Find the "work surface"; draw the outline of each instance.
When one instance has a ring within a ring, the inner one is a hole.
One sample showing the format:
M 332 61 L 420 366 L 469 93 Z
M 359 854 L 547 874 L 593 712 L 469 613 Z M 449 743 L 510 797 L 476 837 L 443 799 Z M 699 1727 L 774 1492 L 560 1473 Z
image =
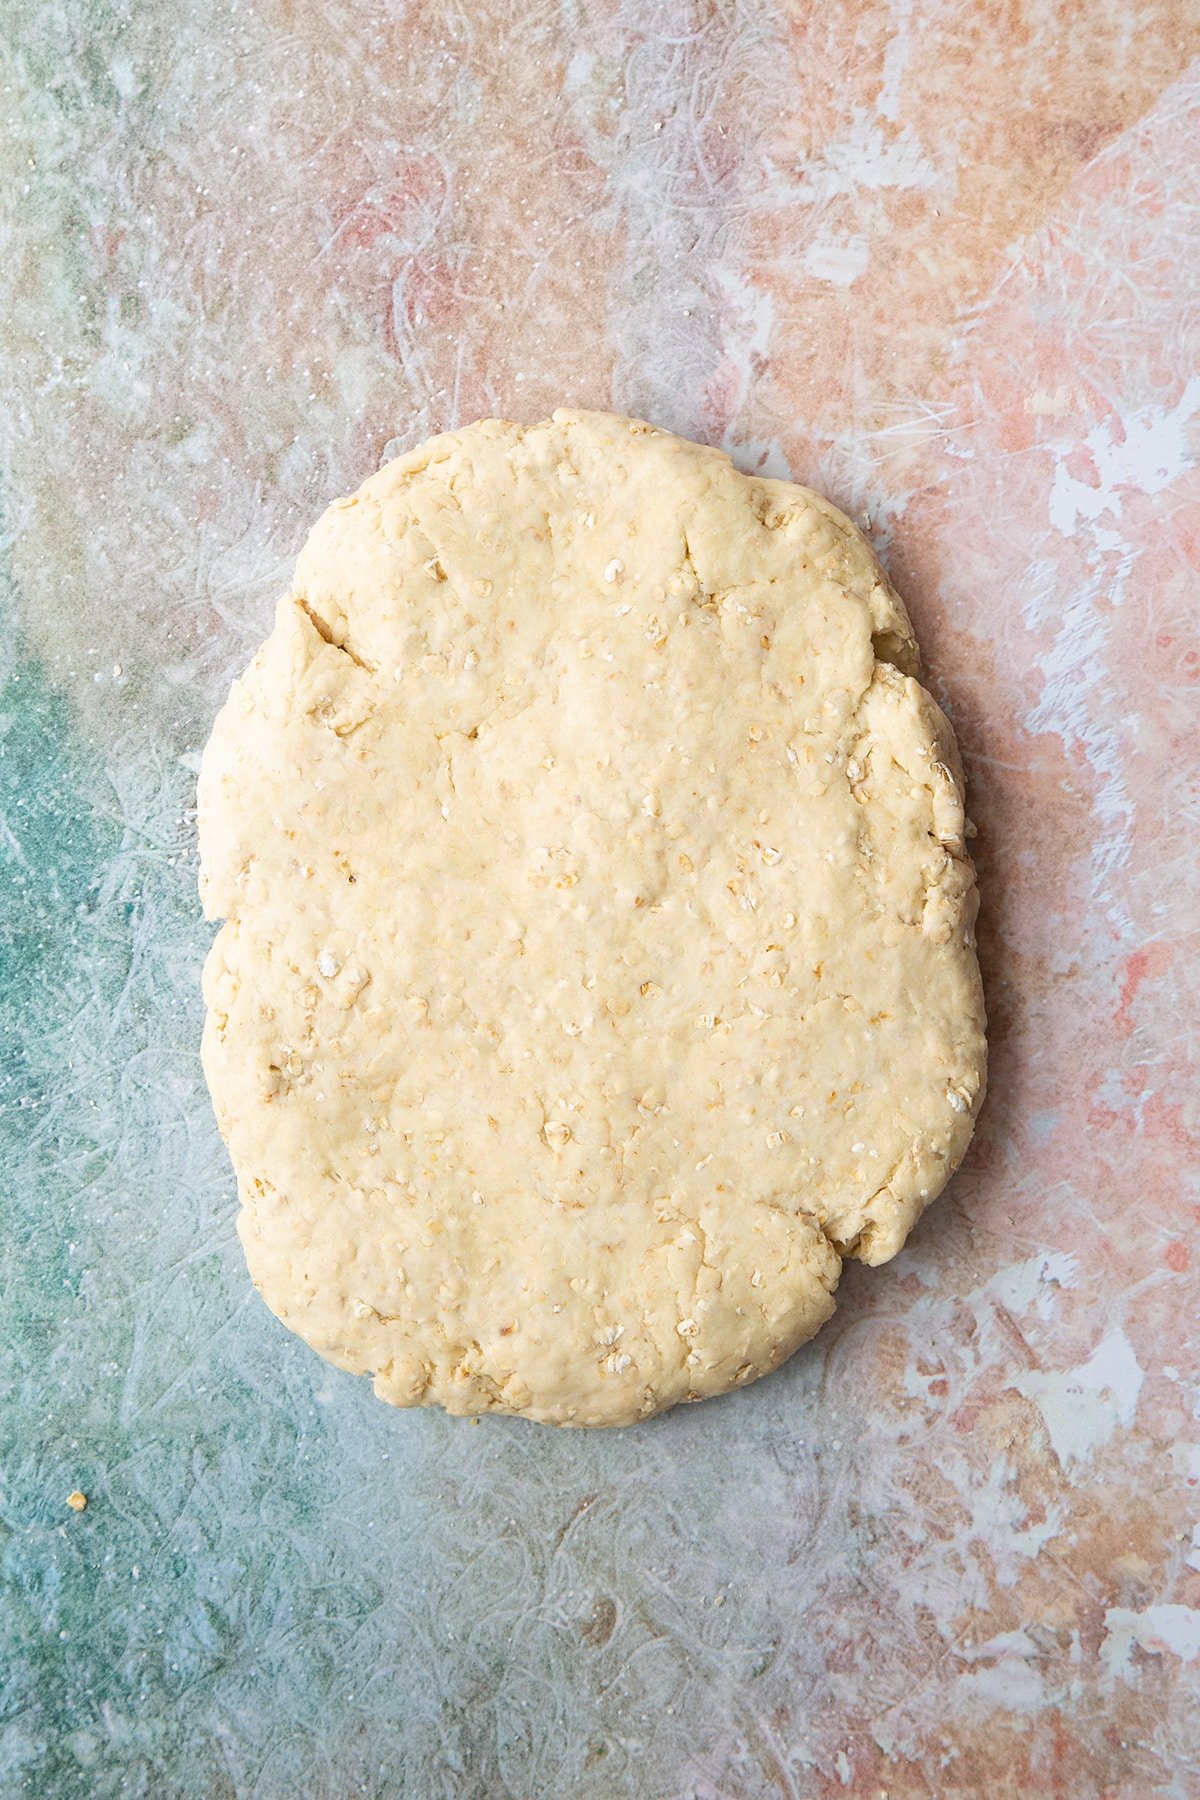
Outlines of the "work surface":
M 1200 14 L 1185 2 L 1126 6 L 648 4 L 224 6 L 168 0 L 136 15 L 70 0 L 8 9 L 0 317 L 7 683 L 0 703 L 2 1236 L 0 1790 L 4 1795 L 463 1800 L 758 1800 L 758 1796 L 1195 1796 L 1200 1785 L 1200 1427 L 1197 1423 L 1197 843 L 1200 275 Z M 956 720 L 977 824 L 993 1086 L 968 1162 L 895 1264 L 847 1273 L 838 1315 L 819 1340 L 751 1391 L 609 1435 L 391 1411 L 294 1341 L 251 1291 L 236 1239 L 234 1186 L 200 1078 L 198 972 L 211 935 L 195 900 L 194 771 L 214 710 L 260 637 L 311 519 L 399 447 L 489 412 L 532 421 L 562 402 L 630 412 L 821 488 L 866 525 L 914 614 L 932 689 Z

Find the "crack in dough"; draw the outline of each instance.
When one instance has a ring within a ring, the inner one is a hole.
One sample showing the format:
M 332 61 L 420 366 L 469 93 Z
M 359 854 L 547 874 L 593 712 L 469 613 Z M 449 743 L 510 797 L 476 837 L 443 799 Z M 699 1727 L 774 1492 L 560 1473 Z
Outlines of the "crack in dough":
M 269 638 L 230 694 L 205 753 L 200 779 L 201 887 L 208 916 L 225 920 L 206 965 L 205 1069 L 239 1179 L 241 1233 L 254 1283 L 287 1326 L 395 1404 L 516 1412 L 559 1424 L 614 1425 L 732 1388 L 774 1368 L 829 1317 L 843 1258 L 887 1261 L 963 1155 L 985 1084 L 984 1018 L 973 936 L 976 899 L 957 754 L 949 724 L 917 680 L 919 654 L 904 608 L 861 534 L 825 500 L 790 484 L 741 476 L 721 454 L 623 419 L 566 410 L 534 428 L 486 420 L 389 464 L 314 527 Z

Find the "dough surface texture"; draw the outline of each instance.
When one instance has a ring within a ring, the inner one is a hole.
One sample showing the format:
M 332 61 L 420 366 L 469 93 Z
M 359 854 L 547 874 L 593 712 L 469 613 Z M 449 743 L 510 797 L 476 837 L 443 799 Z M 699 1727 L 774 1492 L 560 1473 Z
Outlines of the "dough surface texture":
M 723 1393 L 776 1367 L 830 1317 L 843 1258 L 886 1262 L 962 1157 L 984 1089 L 985 1044 L 960 767 L 949 723 L 917 682 L 918 652 L 906 612 L 861 534 L 830 504 L 794 484 L 741 476 L 723 455 L 625 419 L 567 410 L 534 427 L 483 421 L 398 458 L 326 512 L 310 535 L 270 635 L 219 714 L 199 777 L 201 887 L 207 915 L 224 921 L 205 968 L 207 1078 L 239 1181 L 241 1234 L 254 1283 L 282 1321 L 338 1367 L 371 1374 L 382 1399 L 583 1425 L 628 1424 L 679 1401 Z

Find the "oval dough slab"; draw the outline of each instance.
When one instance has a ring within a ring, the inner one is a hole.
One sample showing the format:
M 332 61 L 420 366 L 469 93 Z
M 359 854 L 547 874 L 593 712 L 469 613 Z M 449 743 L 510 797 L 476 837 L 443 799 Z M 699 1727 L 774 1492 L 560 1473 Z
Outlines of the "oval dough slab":
M 887 1261 L 963 1155 L 984 1088 L 985 1048 L 960 768 L 949 724 L 916 679 L 918 653 L 906 612 L 860 533 L 828 503 L 796 485 L 741 476 L 723 455 L 624 419 L 565 410 L 533 428 L 491 420 L 439 438 L 388 465 L 316 524 L 269 637 L 219 715 L 200 775 L 201 886 L 207 914 L 225 920 L 206 965 L 204 1065 L 240 1185 L 242 1237 L 254 1282 L 279 1318 L 339 1367 L 371 1373 L 384 1400 L 585 1425 L 620 1424 L 743 1384 L 774 1368 L 829 1318 L 843 1258 Z

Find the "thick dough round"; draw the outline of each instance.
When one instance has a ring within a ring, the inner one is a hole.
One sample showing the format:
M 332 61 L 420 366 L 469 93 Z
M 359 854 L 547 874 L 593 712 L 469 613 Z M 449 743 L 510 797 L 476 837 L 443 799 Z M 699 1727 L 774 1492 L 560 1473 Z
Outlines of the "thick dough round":
M 225 919 L 205 969 L 204 1065 L 240 1183 L 242 1237 L 254 1282 L 280 1319 L 341 1368 L 372 1372 L 385 1400 L 588 1425 L 626 1424 L 677 1402 L 721 1393 L 773 1369 L 830 1317 L 843 1257 L 887 1261 L 963 1155 L 984 1086 L 985 1044 L 959 763 L 948 722 L 915 678 L 918 653 L 905 610 L 860 533 L 827 502 L 792 484 L 741 476 L 724 455 L 617 417 L 564 410 L 536 427 L 484 421 L 399 458 L 327 511 L 309 538 L 271 634 L 219 715 L 200 775 L 201 887 L 208 916 Z

